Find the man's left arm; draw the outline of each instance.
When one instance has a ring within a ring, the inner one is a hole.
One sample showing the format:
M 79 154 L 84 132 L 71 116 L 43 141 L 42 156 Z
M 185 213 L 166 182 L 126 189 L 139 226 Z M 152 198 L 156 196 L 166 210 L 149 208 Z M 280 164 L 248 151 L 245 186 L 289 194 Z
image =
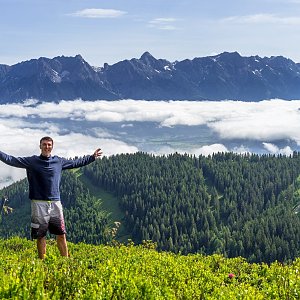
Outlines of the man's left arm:
M 78 168 L 89 164 L 93 162 L 98 158 L 100 158 L 103 152 L 102 152 L 100 148 L 99 148 L 95 150 L 95 151 L 92 155 L 88 155 L 74 159 L 63 159 L 62 165 L 63 163 L 62 169 L 67 169 Z

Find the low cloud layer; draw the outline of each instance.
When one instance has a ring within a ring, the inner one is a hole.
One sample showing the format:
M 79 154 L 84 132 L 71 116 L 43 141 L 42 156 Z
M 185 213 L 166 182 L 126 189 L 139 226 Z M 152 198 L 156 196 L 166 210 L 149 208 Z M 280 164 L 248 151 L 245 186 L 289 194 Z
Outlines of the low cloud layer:
M 292 141 L 299 146 L 300 142 L 300 100 L 288 101 L 274 99 L 269 101 L 253 102 L 225 101 L 216 102 L 208 101 L 197 102 L 193 101 L 136 101 L 132 100 L 112 101 L 61 101 L 57 103 L 40 103 L 32 100 L 21 104 L 12 104 L 0 105 L 0 121 L 1 143 L 0 150 L 16 156 L 26 156 L 39 153 L 39 140 L 42 136 L 49 135 L 55 137 L 54 154 L 70 157 L 92 153 L 96 148 L 101 147 L 107 156 L 119 153 L 133 153 L 140 150 L 137 146 L 131 144 L 116 136 L 101 127 L 101 124 L 119 123 L 121 128 L 135 128 L 131 123 L 140 122 L 155 122 L 158 127 L 174 127 L 179 125 L 190 126 L 206 126 L 221 140 L 225 141 L 236 140 L 259 141 L 267 152 L 274 154 L 291 154 L 293 150 L 289 146 L 277 147 L 273 141 L 280 140 Z M 183 149 L 187 152 L 197 155 L 201 154 L 206 155 L 216 152 L 234 151 L 240 153 L 249 152 L 248 148 L 243 145 L 230 149 L 217 141 L 194 149 Z M 92 135 L 85 132 L 65 132 L 61 124 L 70 120 L 78 124 L 82 122 L 92 122 L 94 127 Z M 0 163 L 0 182 L 10 176 L 15 180 L 25 177 L 25 171 L 9 167 Z M 184 150 L 169 145 L 162 145 L 155 153 L 163 154 L 175 151 L 182 152 Z
M 278 139 L 289 139 L 294 141 L 300 146 L 300 100 L 288 101 L 275 99 L 266 101 L 256 102 L 222 101 L 215 102 L 209 101 L 198 102 L 194 101 L 136 101 L 132 100 L 112 101 L 93 101 L 93 102 L 78 100 L 72 101 L 62 101 L 58 103 L 38 103 L 34 105 L 30 102 L 22 104 L 9 104 L 0 106 L 0 118 L 23 118 L 28 119 L 38 117 L 44 119 L 55 118 L 60 119 L 83 120 L 107 123 L 112 122 L 137 122 L 141 121 L 156 122 L 163 126 L 168 126 L 185 125 L 189 126 L 198 125 L 206 125 L 219 135 L 222 139 L 243 139 L 258 140 L 263 142 L 267 142 Z

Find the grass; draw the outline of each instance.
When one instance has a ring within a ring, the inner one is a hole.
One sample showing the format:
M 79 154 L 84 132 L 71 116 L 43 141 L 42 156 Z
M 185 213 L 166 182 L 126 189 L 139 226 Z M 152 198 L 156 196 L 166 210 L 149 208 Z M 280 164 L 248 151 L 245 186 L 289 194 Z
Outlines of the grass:
M 288 265 L 284 265 L 277 262 L 270 264 L 251 264 L 241 257 L 228 259 L 220 255 L 205 256 L 200 254 L 184 255 L 156 251 L 153 244 L 147 242 L 142 245 L 136 246 L 132 244 L 113 246 L 105 245 L 69 244 L 71 258 L 60 257 L 55 242 L 48 239 L 47 255 L 44 261 L 37 259 L 36 246 L 34 242 L 15 237 L 7 240 L 0 239 L 0 299 L 47 300 L 69 299 L 104 300 L 108 299 L 177 300 L 211 299 L 224 300 L 232 299 L 249 300 L 280 299 L 299 299 L 300 283 L 299 276 L 300 260 L 298 259 Z
M 111 226 L 115 227 L 115 222 L 120 222 L 120 226 L 119 226 L 117 231 L 116 240 L 122 243 L 127 242 L 131 237 L 129 233 L 126 229 L 123 223 L 124 214 L 120 208 L 117 197 L 96 186 L 85 176 L 77 170 L 78 174 L 78 178 L 83 182 L 88 189 L 91 195 L 95 197 L 96 199 L 101 201 L 101 207 L 109 213 L 110 223 Z

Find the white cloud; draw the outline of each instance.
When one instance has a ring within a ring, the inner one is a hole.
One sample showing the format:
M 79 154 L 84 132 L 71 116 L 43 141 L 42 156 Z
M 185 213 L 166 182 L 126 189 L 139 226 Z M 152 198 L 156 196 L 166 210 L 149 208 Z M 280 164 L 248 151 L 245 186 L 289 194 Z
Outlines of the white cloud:
M 99 147 L 103 149 L 103 155 L 108 156 L 120 153 L 133 153 L 139 151 L 135 146 L 129 145 L 122 141 L 116 139 L 103 130 L 98 130 L 94 136 L 90 136 L 83 133 L 77 133 L 71 132 L 67 134 L 62 134 L 61 129 L 56 125 L 50 124 L 46 122 L 42 122 L 37 124 L 32 124 L 21 119 L 11 118 L 13 119 L 2 118 L 2 107 L 1 105 L 0 121 L 1 143 L 1 151 L 18 157 L 25 156 L 29 156 L 40 153 L 39 145 L 39 141 L 41 137 L 48 135 L 54 138 L 54 144 L 53 155 L 57 155 L 65 157 L 69 157 L 82 156 L 87 154 L 91 154 Z M 0 162 L 0 188 L 25 177 L 25 170 L 11 167 Z M 19 115 L 19 110 L 16 110 L 16 114 Z
M 241 154 L 251 153 L 250 149 L 249 148 L 244 146 L 245 145 L 242 145 L 238 147 L 234 147 L 232 150 L 233 152 Z
M 267 151 L 268 150 L 271 154 L 273 154 L 277 155 L 280 154 L 288 156 L 293 154 L 293 150 L 288 146 L 285 147 L 281 149 L 277 146 L 271 143 L 263 143 L 263 145 Z
M 215 115 L 219 118 L 214 121 L 208 122 L 208 126 L 218 133 L 222 139 L 246 139 L 262 141 L 270 141 L 278 139 L 289 139 L 294 141 L 300 145 L 300 113 L 299 108 L 300 104 L 299 100 L 293 101 L 272 100 L 253 103 L 245 102 L 232 103 L 231 102 L 220 104 L 216 111 Z M 222 112 L 218 110 L 222 108 Z
M 148 26 L 154 28 L 164 30 L 173 30 L 177 29 L 175 25 L 173 24 L 178 20 L 174 18 L 157 18 L 150 21 L 149 20 Z
M 9 124 L 10 127 L 23 128 L 29 125 L 31 119 L 36 118 L 69 119 L 79 121 L 84 120 L 98 122 L 138 122 L 143 121 L 156 122 L 163 126 L 171 127 L 178 125 L 186 125 L 190 126 L 199 125 L 206 125 L 222 138 L 226 140 L 237 139 L 257 140 L 263 142 L 267 142 L 280 139 L 288 139 L 294 141 L 300 146 L 300 100 L 288 101 L 275 99 L 258 102 L 223 101 L 141 101 L 128 100 L 114 101 L 84 101 L 80 100 L 70 101 L 62 101 L 58 103 L 41 103 L 34 106 L 27 106 L 20 104 L 9 104 L 0 106 L 0 112 L 1 124 Z M 53 125 L 42 122 L 39 126 L 46 128 Z M 59 130 L 52 127 L 52 131 Z
M 84 9 L 71 14 L 69 14 L 76 17 L 91 18 L 116 18 L 122 16 L 128 12 L 112 9 L 103 9 L 91 8 L 89 9 Z
M 252 15 L 238 16 L 234 16 L 222 19 L 221 22 L 229 23 L 248 24 L 272 24 L 293 25 L 299 25 L 300 23 L 300 17 L 286 17 L 280 16 L 273 14 L 254 14 Z
M 39 154 L 39 142 L 40 138 L 46 135 L 52 136 L 54 139 L 54 145 L 53 154 L 69 157 L 80 156 L 93 153 L 95 149 L 99 147 L 103 149 L 104 155 L 108 156 L 120 153 L 133 153 L 139 150 L 136 147 L 129 145 L 122 141 L 116 139 L 104 131 L 100 131 L 96 137 L 87 135 L 83 133 L 79 133 L 71 132 L 67 134 L 61 134 L 60 130 L 57 126 L 48 127 L 47 129 L 42 127 L 32 128 L 19 128 L 4 126 L 1 119 L 0 123 L 1 139 L 3 142 L 0 150 L 7 153 L 17 156 L 27 156 L 35 154 Z
M 138 101 L 131 100 L 113 101 L 84 101 L 80 100 L 70 101 L 61 101 L 57 103 L 41 103 L 5 104 L 0 105 L 0 115 L 1 151 L 17 156 L 26 156 L 39 153 L 39 139 L 43 136 L 48 135 L 53 136 L 55 141 L 53 153 L 62 156 L 70 157 L 92 153 L 96 148 L 101 147 L 107 156 L 119 153 L 132 153 L 141 150 L 127 142 L 122 141 L 122 132 L 114 132 L 101 127 L 101 124 L 117 122 L 122 130 L 133 128 L 134 122 L 155 122 L 160 127 L 174 127 L 179 125 L 190 126 L 207 126 L 218 138 L 218 142 L 214 143 L 209 142 L 200 147 L 184 150 L 176 143 L 154 145 L 152 153 L 165 154 L 175 152 L 185 152 L 197 155 L 207 155 L 216 152 L 233 151 L 239 153 L 251 152 L 243 145 L 230 148 L 224 142 L 233 140 L 248 141 L 261 142 L 265 150 L 271 153 L 290 155 L 293 150 L 289 146 L 279 148 L 273 141 L 278 140 L 285 140 L 294 142 L 300 145 L 300 100 L 288 101 L 274 99 L 259 102 L 219 101 Z M 24 170 L 20 170 L 9 167 L 1 163 L 0 174 L 0 182 L 11 176 L 15 181 L 25 176 Z M 74 132 L 72 128 L 64 129 L 64 122 L 75 122 L 79 127 L 83 124 L 93 124 L 83 128 L 81 132 Z
M 222 144 L 213 144 L 209 145 L 206 145 L 201 147 L 197 149 L 192 151 L 192 155 L 193 154 L 197 156 L 202 155 L 206 156 L 211 155 L 214 153 L 223 152 L 228 152 L 229 150 Z
M 276 145 L 269 143 L 263 143 L 264 147 L 271 153 L 273 154 L 278 153 L 279 149 Z
M 176 149 L 176 147 L 166 146 L 167 145 L 161 146 L 158 150 L 150 152 L 156 155 L 165 155 L 176 152 L 182 154 L 186 154 L 186 153 L 197 156 L 202 155 L 206 156 L 211 155 L 214 153 L 223 152 L 229 152 L 228 148 L 222 144 L 220 144 L 216 143 L 216 144 L 205 145 L 201 147 L 193 149 Z M 242 153 L 239 151 L 233 151 L 236 153 Z
M 133 127 L 133 124 L 129 123 L 131 124 L 123 124 L 122 123 L 121 128 L 129 127 Z
M 124 115 L 123 117 L 122 113 L 109 111 L 101 111 L 103 112 L 97 111 L 90 111 L 86 116 L 86 120 L 91 121 L 97 121 L 101 120 L 101 122 L 120 122 L 124 121 Z

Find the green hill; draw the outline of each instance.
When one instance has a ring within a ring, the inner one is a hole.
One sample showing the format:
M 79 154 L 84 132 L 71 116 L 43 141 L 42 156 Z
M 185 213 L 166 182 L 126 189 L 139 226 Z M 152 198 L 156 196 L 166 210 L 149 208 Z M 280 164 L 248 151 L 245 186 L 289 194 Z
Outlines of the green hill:
M 125 242 L 130 238 L 137 245 L 149 240 L 156 243 L 158 251 L 165 251 L 184 254 L 199 253 L 210 255 L 217 253 L 229 258 L 244 257 L 249 262 L 290 262 L 300 256 L 300 176 L 300 155 L 295 152 L 292 156 L 222 153 L 218 153 L 208 157 L 184 155 L 176 153 L 165 156 L 156 156 L 144 153 L 124 154 L 103 158 L 90 165 L 75 171 L 64 172 L 62 179 L 61 192 L 68 234 L 68 240 L 75 243 L 82 242 L 94 244 L 105 244 L 114 240 Z M 12 213 L 1 215 L 0 237 L 16 236 L 28 237 L 30 220 L 26 181 L 21 181 L 0 191 L 0 197 L 8 196 L 8 205 L 13 208 Z M 121 227 L 116 226 L 116 222 L 121 222 Z
M 241 155 L 230 153 L 218 153 L 208 157 L 173 154 L 166 156 L 156 156 L 144 153 L 124 154 L 106 158 L 84 169 L 84 174 L 96 185 L 116 195 L 125 214 L 125 224 L 131 232 L 135 243 L 140 243 L 144 240 L 157 241 L 158 249 L 186 254 L 191 253 L 199 253 L 207 254 L 220 253 L 227 257 L 243 256 L 251 262 L 289 261 L 299 256 L 300 246 L 300 216 L 296 213 L 299 202 L 299 191 L 300 155 L 296 153 L 289 157 L 285 156 L 247 154 Z
M 153 248 L 153 244 L 145 243 L 139 246 L 129 245 L 109 246 L 105 245 L 69 244 L 71 258 L 60 257 L 56 246 L 50 240 L 45 261 L 37 259 L 35 243 L 22 238 L 14 238 L 6 240 L 0 239 L 0 299 L 20 299 L 24 300 L 63 299 L 98 299 L 156 299 L 176 300 L 213 299 L 299 299 L 300 282 L 299 277 L 300 260 L 296 260 L 288 265 L 278 263 L 266 264 L 250 264 L 240 257 L 227 259 L 220 255 L 205 256 L 200 254 L 186 255 L 175 254 L 168 252 L 159 252 Z

